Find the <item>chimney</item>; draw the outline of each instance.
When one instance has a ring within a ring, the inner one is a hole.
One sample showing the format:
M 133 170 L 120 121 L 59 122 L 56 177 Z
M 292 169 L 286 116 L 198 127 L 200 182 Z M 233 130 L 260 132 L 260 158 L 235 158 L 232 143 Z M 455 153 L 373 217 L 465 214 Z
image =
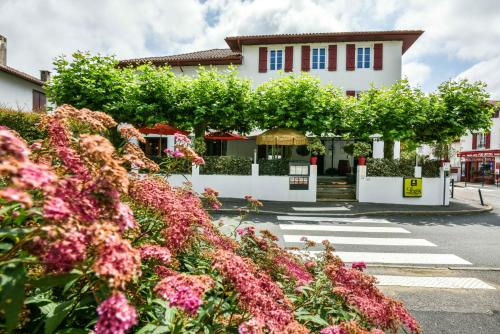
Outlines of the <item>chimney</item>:
M 6 65 L 7 63 L 7 40 L 5 36 L 0 35 L 0 65 Z
M 50 78 L 50 76 L 51 72 L 47 70 L 40 70 L 40 80 L 44 82 L 47 82 Z

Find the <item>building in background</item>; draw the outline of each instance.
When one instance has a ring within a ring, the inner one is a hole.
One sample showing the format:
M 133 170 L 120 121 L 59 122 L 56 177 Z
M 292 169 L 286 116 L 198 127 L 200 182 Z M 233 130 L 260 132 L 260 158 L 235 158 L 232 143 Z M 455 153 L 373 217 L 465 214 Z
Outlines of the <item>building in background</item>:
M 373 85 L 377 87 L 388 86 L 401 79 L 402 72 L 402 56 L 424 32 L 419 30 L 409 31 L 385 31 L 285 34 L 226 37 L 225 41 L 230 48 L 208 50 L 176 55 L 122 60 L 119 66 L 137 66 L 148 63 L 158 66 L 170 66 L 175 74 L 195 76 L 200 65 L 211 66 L 224 71 L 230 65 L 235 66 L 242 78 L 250 79 L 255 87 L 280 75 L 288 75 L 294 73 L 307 72 L 319 78 L 323 84 L 332 84 L 343 89 L 348 96 L 355 96 L 359 93 L 368 89 Z M 351 170 L 355 162 L 352 156 L 348 156 L 343 149 L 347 142 L 339 138 L 329 138 L 321 138 L 327 149 L 327 153 L 318 160 L 318 173 L 334 174 Z M 218 148 L 214 152 L 224 155 L 234 152 L 243 152 L 250 156 L 256 147 L 255 136 L 250 135 L 244 140 L 231 139 L 225 142 L 221 139 L 214 143 L 208 142 L 210 148 Z M 291 160 L 308 159 L 308 151 L 298 147 L 291 152 Z M 259 158 L 266 158 L 270 156 L 269 151 L 283 150 L 288 148 L 258 147 Z M 399 143 L 395 144 L 394 157 L 399 159 Z M 381 141 L 376 144 L 380 152 Z
M 470 182 L 483 182 L 489 184 L 500 181 L 500 110 L 499 101 L 490 101 L 497 106 L 492 120 L 492 124 L 490 128 L 481 132 L 467 135 L 461 138 L 459 143 L 455 143 L 455 147 L 458 152 L 456 160 L 452 161 L 452 165 L 459 167 L 461 181 Z
M 50 72 L 46 71 L 41 71 L 41 77 L 37 78 L 11 67 L 7 66 L 7 39 L 0 35 L 0 107 L 23 111 L 34 111 L 45 110 L 46 106 L 46 100 L 45 91 L 43 87 L 45 81 L 49 79 Z

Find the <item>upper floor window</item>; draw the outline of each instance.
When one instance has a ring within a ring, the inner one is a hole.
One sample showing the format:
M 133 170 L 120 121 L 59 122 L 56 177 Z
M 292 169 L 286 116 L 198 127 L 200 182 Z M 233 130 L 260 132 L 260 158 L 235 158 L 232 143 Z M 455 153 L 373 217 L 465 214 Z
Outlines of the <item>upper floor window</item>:
M 371 66 L 371 48 L 367 47 L 361 48 L 357 48 L 357 68 L 370 68 Z
M 312 51 L 312 69 L 325 69 L 326 55 L 326 49 L 324 48 L 313 48 Z
M 477 136 L 477 148 L 485 148 L 486 142 L 486 135 L 483 133 L 479 133 Z
M 270 70 L 281 70 L 283 67 L 283 50 L 271 50 L 270 53 Z

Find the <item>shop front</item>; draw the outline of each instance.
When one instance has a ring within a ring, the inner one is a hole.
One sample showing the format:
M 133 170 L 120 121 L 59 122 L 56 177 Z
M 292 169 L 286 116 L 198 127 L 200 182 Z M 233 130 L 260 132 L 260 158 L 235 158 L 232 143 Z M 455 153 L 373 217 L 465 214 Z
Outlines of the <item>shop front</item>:
M 461 170 L 460 181 L 467 182 L 483 182 L 486 184 L 493 184 L 500 181 L 500 150 L 482 150 L 480 151 L 467 151 L 459 152 L 458 155 L 461 160 Z

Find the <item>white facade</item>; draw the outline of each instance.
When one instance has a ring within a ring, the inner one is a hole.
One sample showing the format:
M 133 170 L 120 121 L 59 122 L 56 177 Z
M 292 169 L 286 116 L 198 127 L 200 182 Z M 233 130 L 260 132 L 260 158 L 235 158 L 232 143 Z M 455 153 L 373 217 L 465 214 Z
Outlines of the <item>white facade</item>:
M 261 45 L 242 45 L 243 63 L 237 67 L 241 76 L 252 80 L 254 86 L 258 86 L 264 82 L 277 77 L 282 74 L 301 73 L 302 45 L 308 45 L 312 48 L 326 48 L 326 64 L 325 69 L 312 69 L 312 65 L 308 73 L 319 78 L 323 84 L 332 84 L 345 90 L 362 91 L 369 89 L 371 84 L 377 86 L 390 85 L 401 78 L 402 56 L 402 41 L 394 41 L 380 42 L 374 41 L 372 42 L 364 42 L 334 43 L 337 47 L 337 71 L 328 71 L 328 45 L 333 43 L 302 43 L 293 45 L 293 72 L 286 72 L 274 70 L 270 70 L 270 50 L 283 50 L 283 55 L 286 46 L 290 46 L 290 44 Z M 355 44 L 356 48 L 361 47 L 370 47 L 372 51 L 371 54 L 371 64 L 370 68 L 357 68 L 353 71 L 346 71 L 346 44 Z M 373 45 L 376 43 L 383 43 L 383 70 L 373 70 Z M 259 73 L 259 47 L 268 47 L 267 73 Z
M 360 92 L 369 89 L 372 84 L 377 87 L 390 85 L 401 78 L 402 68 L 402 41 L 375 41 L 371 42 L 364 42 L 334 43 L 337 47 L 337 69 L 333 71 L 328 71 L 328 46 L 332 43 L 313 43 L 246 45 L 242 45 L 242 64 L 236 66 L 239 75 L 243 78 L 250 79 L 254 87 L 281 75 L 297 74 L 301 72 L 302 46 L 307 44 L 311 48 L 325 48 L 326 54 L 326 64 L 324 69 L 311 69 L 307 72 L 319 78 L 323 84 L 332 84 L 345 90 Z M 371 48 L 370 68 L 357 68 L 351 72 L 346 70 L 346 44 L 355 44 L 355 48 Z M 293 46 L 293 72 L 287 72 L 283 70 L 270 70 L 270 50 L 283 50 L 283 64 L 285 64 L 285 46 Z M 383 43 L 383 65 L 382 70 L 374 70 L 374 55 L 373 48 L 376 43 Z M 192 76 L 196 75 L 199 66 L 172 66 L 172 71 L 176 74 Z M 267 47 L 267 72 L 259 73 L 259 47 Z M 212 65 L 219 70 L 226 70 L 229 66 L 223 65 Z
M 4 107 L 16 110 L 25 111 L 29 111 L 33 110 L 33 90 L 44 92 L 40 85 L 35 84 L 11 74 L 0 71 L 0 107 Z

